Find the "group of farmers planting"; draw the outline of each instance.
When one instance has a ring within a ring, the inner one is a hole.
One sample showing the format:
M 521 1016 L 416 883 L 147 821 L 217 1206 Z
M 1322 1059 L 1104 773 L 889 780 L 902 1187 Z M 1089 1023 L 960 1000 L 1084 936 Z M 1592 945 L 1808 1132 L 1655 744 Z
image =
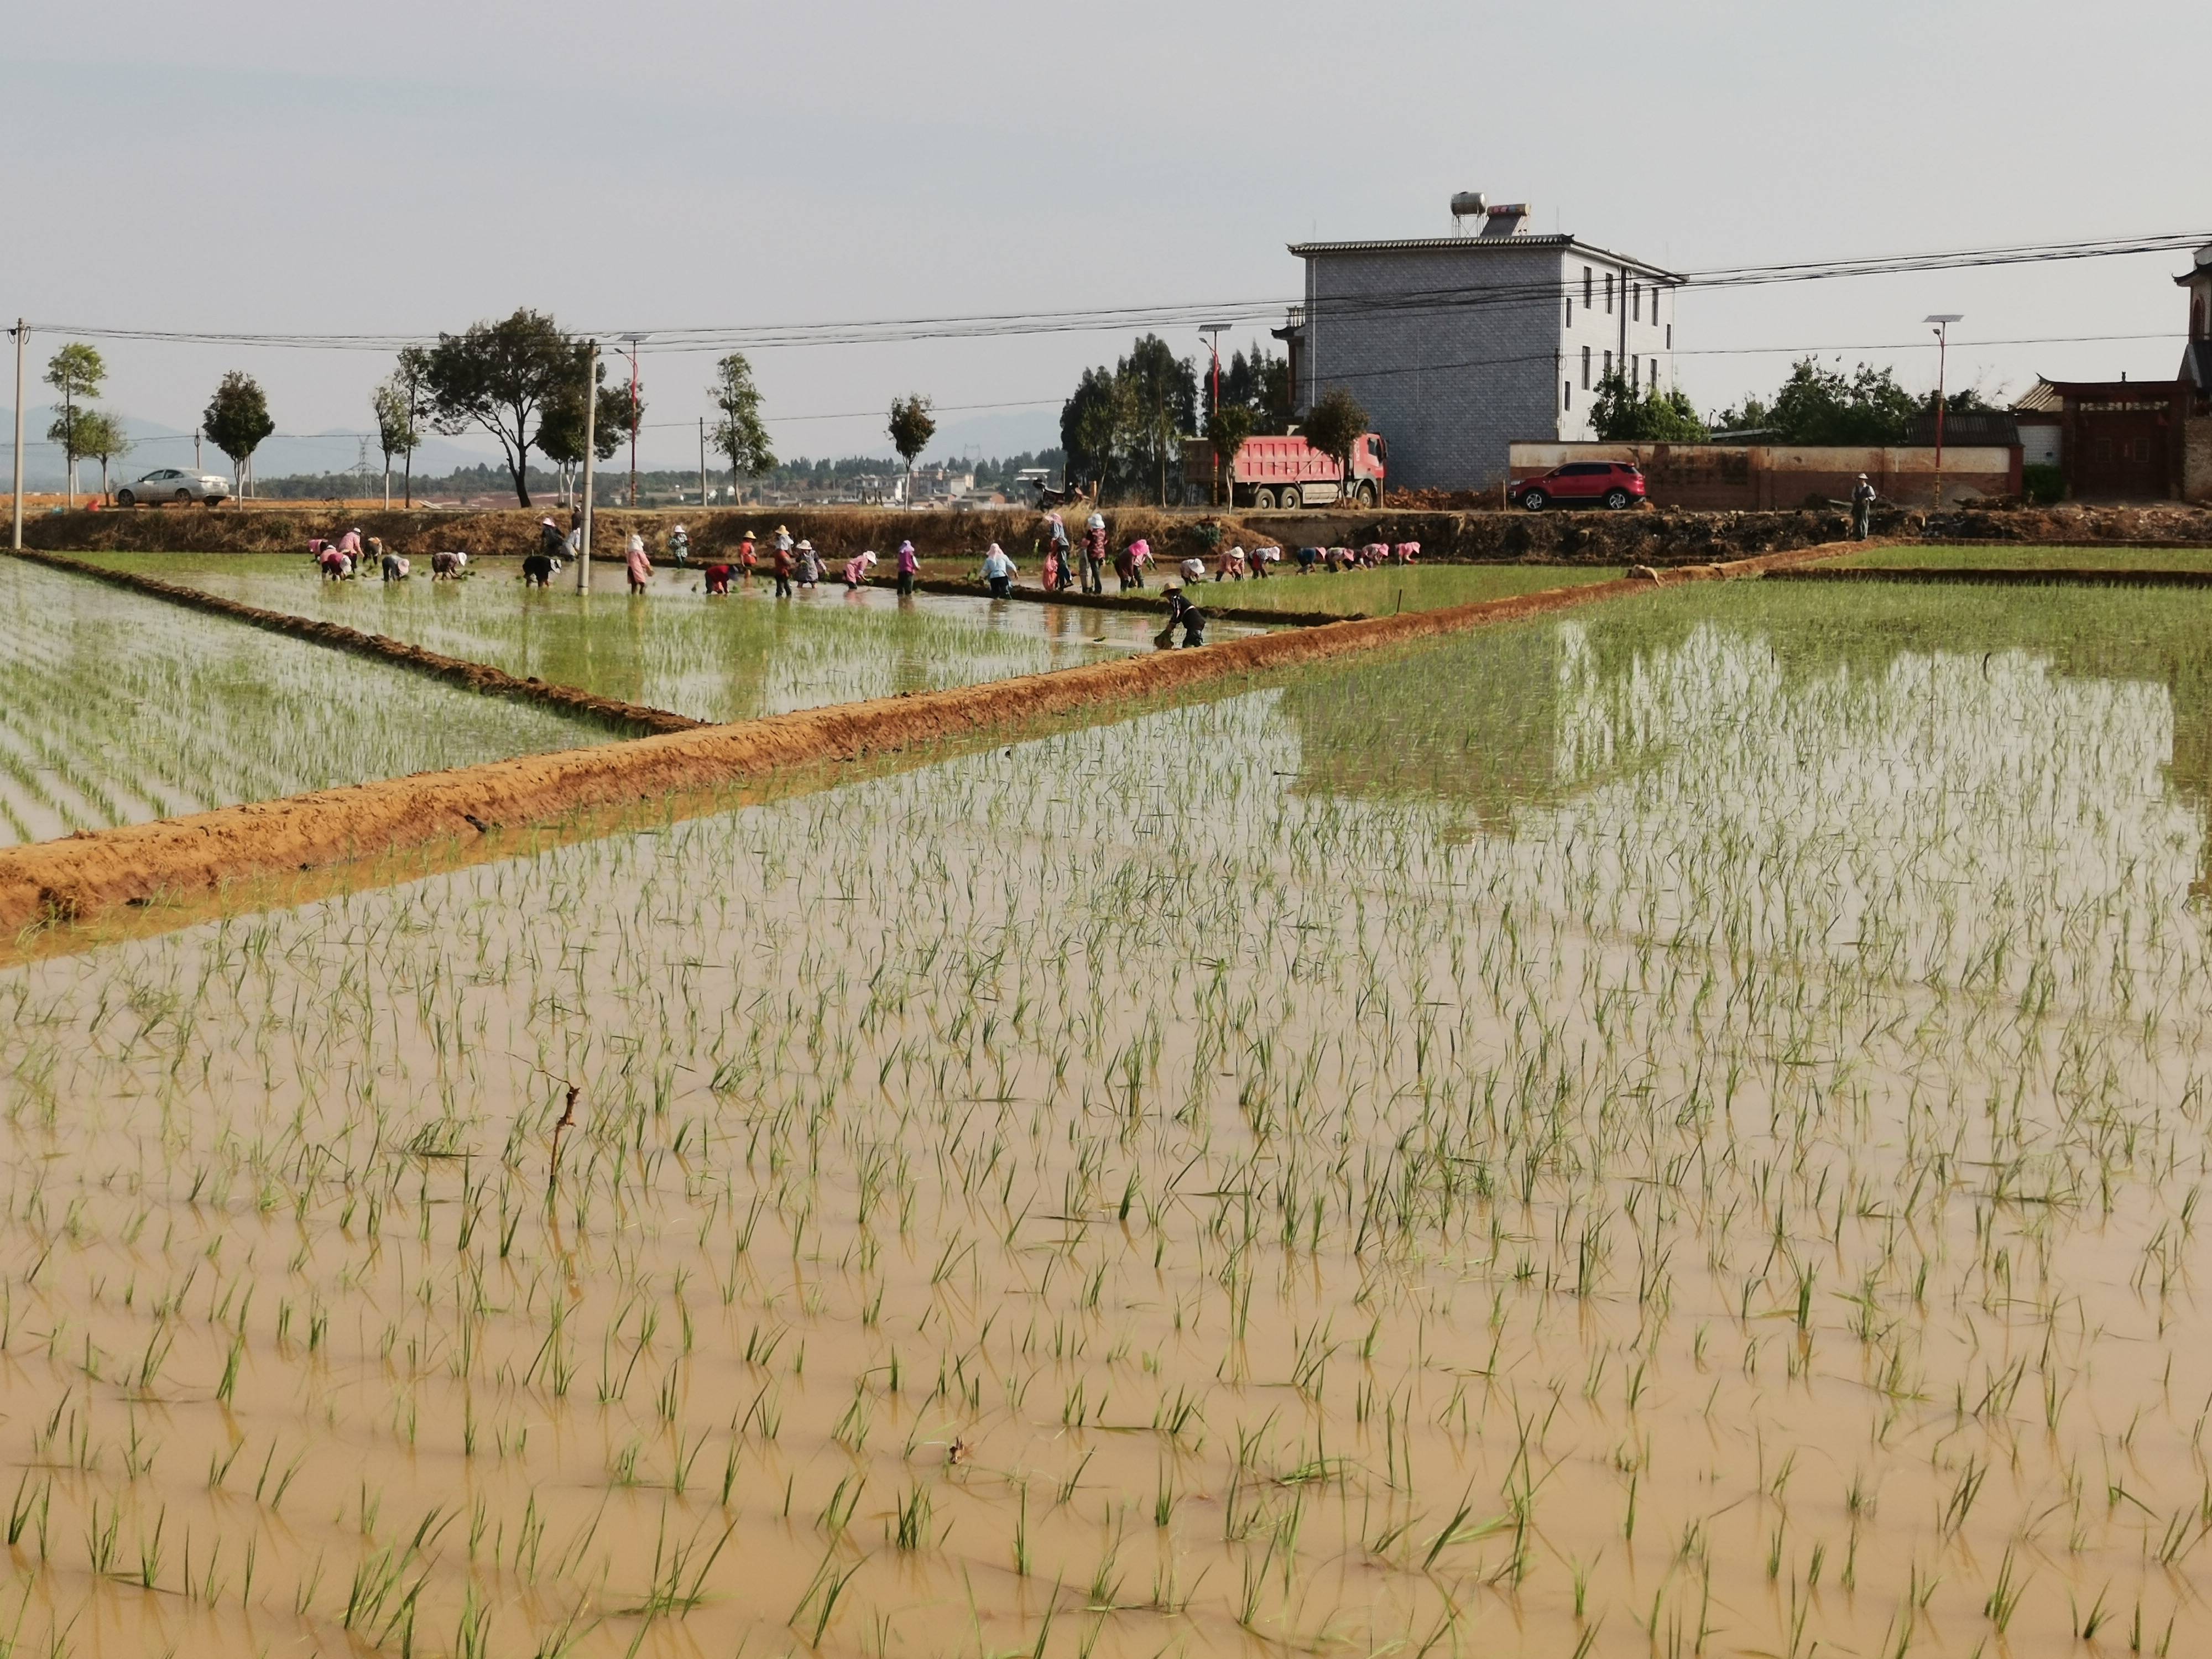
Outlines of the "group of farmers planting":
M 1091 513 L 1079 544 L 1057 511 L 1047 514 L 1032 550 L 1042 550 L 1042 580 L 1046 592 L 1103 594 L 1105 568 L 1110 561 L 1121 592 L 1143 589 L 1154 555 L 1145 538 L 1133 538 L 1113 552 L 1103 514 Z M 708 596 L 727 596 L 733 585 L 750 588 L 760 576 L 772 576 L 778 599 L 819 586 L 827 562 L 809 542 L 779 524 L 764 552 L 751 531 L 746 531 L 733 555 L 713 556 L 698 564 Z M 326 580 L 353 580 L 376 572 L 386 583 L 410 578 L 411 562 L 354 526 L 335 540 L 311 539 L 307 550 Z M 582 514 L 578 509 L 566 534 L 550 516 L 539 520 L 536 545 L 522 562 L 525 586 L 543 589 L 564 564 L 581 552 Z M 1193 556 L 1177 567 L 1182 583 L 1163 590 L 1170 619 L 1156 641 L 1165 647 L 1180 629 L 1185 647 L 1203 644 L 1206 616 L 1186 591 L 1209 575 L 1207 559 Z M 1300 547 L 1295 557 L 1298 574 L 1418 560 L 1419 543 L 1376 544 L 1361 549 Z M 1282 556 L 1281 548 L 1231 546 L 1213 556 L 1212 580 L 1265 580 Z M 983 556 L 977 577 L 994 599 L 1011 599 L 1018 567 L 995 541 Z M 642 534 L 633 531 L 627 538 L 623 558 L 630 593 L 647 592 L 655 569 Z M 921 561 L 912 541 L 902 541 L 896 556 L 896 589 L 902 598 L 916 592 Z M 849 592 L 867 585 L 879 556 L 867 550 L 846 558 L 840 577 Z M 453 550 L 431 555 L 432 580 L 456 580 L 466 571 L 470 556 Z M 693 568 L 688 527 L 678 522 L 668 534 L 666 554 L 678 569 Z

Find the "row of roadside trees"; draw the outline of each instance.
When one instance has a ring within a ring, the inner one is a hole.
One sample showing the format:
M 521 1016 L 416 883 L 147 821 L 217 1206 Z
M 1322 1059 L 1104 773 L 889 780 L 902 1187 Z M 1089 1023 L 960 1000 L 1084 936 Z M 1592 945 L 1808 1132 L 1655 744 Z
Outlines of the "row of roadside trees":
M 90 406 L 103 388 L 108 370 L 99 349 L 81 341 L 64 344 L 49 361 L 43 379 L 61 398 L 46 435 L 63 451 L 67 476 L 65 488 L 71 505 L 79 489 L 77 466 L 82 459 L 97 459 L 101 469 L 100 495 L 108 495 L 110 467 L 134 447 L 118 415 Z M 201 433 L 231 460 L 243 484 L 250 477 L 250 456 L 275 429 L 264 392 L 252 376 L 234 370 L 224 374 L 203 415 Z
M 610 459 L 625 437 L 635 437 L 645 413 L 642 387 L 630 381 L 607 384 L 606 362 L 546 314 L 523 307 L 503 319 L 477 323 L 459 334 L 441 334 L 435 346 L 405 348 L 392 374 L 376 389 L 371 401 L 388 477 L 394 457 L 402 459 L 407 498 L 411 504 L 411 458 L 428 429 L 452 435 L 473 428 L 487 433 L 499 445 L 520 505 L 530 507 L 529 458 L 535 451 L 564 476 L 583 463 L 587 445 L 597 460 Z M 705 436 L 738 477 L 757 477 L 778 465 L 763 413 L 763 400 L 748 358 L 734 352 L 719 360 L 707 392 L 713 415 Z M 935 432 L 928 398 L 917 395 L 894 401 L 889 418 L 889 434 L 908 469 Z

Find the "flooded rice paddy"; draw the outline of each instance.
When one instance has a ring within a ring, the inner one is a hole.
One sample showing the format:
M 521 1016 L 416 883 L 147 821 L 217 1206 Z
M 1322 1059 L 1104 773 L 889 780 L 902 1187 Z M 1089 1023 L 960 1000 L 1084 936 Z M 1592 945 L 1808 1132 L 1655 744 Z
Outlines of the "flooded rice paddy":
M 988 682 L 1151 647 L 1159 618 L 1024 603 L 922 594 L 903 601 L 881 583 L 851 595 L 835 580 L 781 603 L 762 587 L 708 602 L 698 570 L 659 569 L 649 596 L 632 601 L 620 560 L 595 560 L 592 594 L 576 594 L 572 568 L 543 592 L 525 589 L 516 561 L 483 562 L 464 581 L 431 583 L 422 565 L 407 582 L 325 582 L 305 558 L 250 555 L 99 555 L 87 562 L 202 588 L 228 599 L 337 623 L 528 677 L 711 721 L 727 721 L 872 697 Z
M 2212 1359 L 2197 1302 L 2208 1029 L 2204 613 L 2167 593 L 1828 592 L 1781 586 L 1682 588 L 770 804 L 11 969 L 0 977 L 8 1179 L 0 1347 L 11 1584 L 0 1618 L 27 1653 L 1688 1654 L 2190 1653 L 2201 1644 Z
M 605 726 L 448 687 L 406 672 L 13 561 L 0 566 L 0 844 L 13 844 L 350 783 L 607 741 Z

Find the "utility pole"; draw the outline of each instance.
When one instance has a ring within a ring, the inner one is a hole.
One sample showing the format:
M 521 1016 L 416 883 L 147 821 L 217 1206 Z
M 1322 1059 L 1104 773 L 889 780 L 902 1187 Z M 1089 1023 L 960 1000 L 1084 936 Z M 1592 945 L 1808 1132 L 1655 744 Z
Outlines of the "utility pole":
M 707 482 L 706 443 L 703 416 L 699 420 L 699 467 L 701 494 L 700 507 L 702 513 L 707 503 Z
M 12 522 L 12 547 L 19 552 L 23 546 L 24 386 L 24 366 L 27 330 L 24 321 L 20 316 L 13 331 L 15 343 L 15 383 L 13 427 Z
M 588 594 L 593 526 L 593 474 L 597 373 L 597 340 L 589 343 L 585 368 L 586 421 L 583 453 L 583 496 L 581 532 L 577 564 L 577 591 L 580 595 Z
M 195 447 L 195 471 L 204 471 L 202 444 L 203 439 L 203 430 L 197 426 L 192 435 Z
M 1212 382 L 1210 411 L 1212 416 L 1218 418 L 1220 409 L 1220 369 L 1218 354 L 1218 336 L 1229 325 L 1216 322 L 1200 325 L 1200 331 L 1208 337 L 1212 360 Z M 1217 448 L 1214 453 L 1213 478 L 1215 503 L 1218 505 L 1223 459 Z
M 1939 343 L 1939 374 L 1935 410 L 1935 508 L 1940 510 L 1942 505 L 1942 468 L 1946 404 L 1945 382 L 1948 325 L 1962 319 L 1960 313 L 1933 314 L 1924 319 L 1925 322 L 1936 325 L 1935 332 Z
M 629 402 L 630 473 L 629 499 L 629 507 L 635 511 L 639 504 L 637 471 L 638 405 L 638 382 L 637 350 L 641 336 L 632 335 L 625 337 L 629 347 L 630 365 Z

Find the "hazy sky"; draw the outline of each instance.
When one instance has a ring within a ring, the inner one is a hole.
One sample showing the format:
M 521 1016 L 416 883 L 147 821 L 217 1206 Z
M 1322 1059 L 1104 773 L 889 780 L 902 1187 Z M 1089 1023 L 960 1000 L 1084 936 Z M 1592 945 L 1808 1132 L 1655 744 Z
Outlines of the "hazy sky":
M 1301 271 L 1283 245 L 1301 237 L 1441 234 L 1454 189 L 1534 202 L 1537 222 L 1680 269 L 2212 227 L 2203 64 L 2212 61 L 2212 6 L 2202 0 L 1665 3 L 1381 5 L 1251 3 L 714 5 L 396 0 L 369 9 L 225 0 L 192 8 L 112 0 L 97 15 L 11 0 L 0 81 L 0 141 L 14 190 L 0 254 L 0 311 L 57 325 L 380 333 L 454 329 L 528 303 L 579 329 L 722 325 L 1295 296 Z M 1894 362 L 1909 385 L 1933 384 L 1923 315 L 1962 312 L 1951 380 L 2018 391 L 2033 375 L 2171 377 L 2180 352 L 2179 255 L 1689 295 L 1676 331 L 1682 380 L 1704 406 L 1766 387 L 1808 346 Z M 781 453 L 887 453 L 879 409 L 908 389 L 934 395 L 951 430 L 963 405 L 1014 404 L 971 438 L 1048 438 L 1074 374 L 1127 349 L 1125 333 L 761 351 L 755 359 Z M 109 343 L 111 406 L 187 428 L 224 368 L 260 375 L 283 432 L 362 428 L 382 355 Z M 686 460 L 710 359 L 647 350 L 648 422 L 647 456 Z

